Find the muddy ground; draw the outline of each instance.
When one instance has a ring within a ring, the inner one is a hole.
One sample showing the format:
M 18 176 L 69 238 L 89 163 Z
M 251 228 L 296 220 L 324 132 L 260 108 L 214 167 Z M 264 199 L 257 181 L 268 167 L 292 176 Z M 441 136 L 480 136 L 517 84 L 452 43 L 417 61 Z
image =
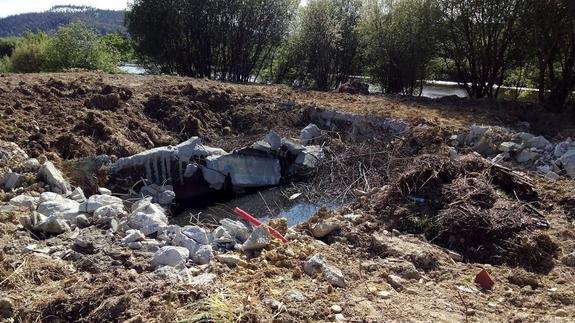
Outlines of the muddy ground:
M 75 184 L 89 189 L 95 185 L 105 185 L 106 177 L 86 181 L 79 159 L 104 154 L 118 159 L 154 147 L 178 143 L 192 136 L 201 136 L 208 145 L 231 150 L 260 139 L 271 128 L 288 137 L 296 137 L 307 123 L 305 110 L 316 107 L 404 120 L 413 126 L 426 125 L 398 136 L 378 132 L 368 137 L 350 137 L 343 131 L 326 131 L 322 142 L 327 152 L 327 162 L 306 180 L 298 179 L 298 188 L 313 195 L 350 196 L 352 201 L 336 212 L 321 212 L 308 222 L 296 227 L 289 244 L 275 246 L 241 266 L 231 267 L 215 261 L 206 266 L 189 266 L 189 281 L 174 281 L 156 277 L 150 264 L 151 253 L 127 249 L 105 228 L 92 227 L 43 240 L 18 226 L 19 212 L 0 213 L 0 317 L 16 322 L 113 321 L 122 322 L 211 321 L 216 322 L 257 321 L 297 322 L 346 320 L 356 322 L 415 321 L 472 322 L 476 321 L 569 322 L 575 319 L 575 268 L 565 265 L 564 258 L 575 251 L 575 194 L 573 180 L 565 178 L 552 183 L 517 165 L 507 165 L 524 172 L 530 184 L 470 153 L 455 162 L 446 157 L 449 135 L 463 131 L 473 124 L 495 125 L 516 128 L 521 120 L 531 123 L 530 132 L 558 140 L 575 135 L 573 120 L 556 114 L 537 117 L 537 107 L 455 99 L 432 100 L 417 98 L 366 96 L 296 90 L 283 86 L 239 85 L 173 76 L 136 76 L 89 73 L 2 75 L 0 79 L 0 140 L 17 143 L 30 157 L 44 156 L 58 164 Z M 333 287 L 321 274 L 311 278 L 302 269 L 304 262 L 318 252 L 345 275 L 346 287 Z M 310 237 L 312 224 L 330 217 L 340 222 L 342 227 L 320 240 Z M 480 270 L 485 268 L 496 283 L 491 290 L 484 290 L 472 282 Z M 218 274 L 215 282 L 202 286 L 190 284 L 194 276 L 206 272 Z M 75 249 L 74 242 L 80 236 L 94 245 L 89 251 Z M 18 192 L 0 192 L 2 202 L 14 197 Z M 40 190 L 32 181 L 25 190 Z M 424 196 L 423 202 L 413 198 Z

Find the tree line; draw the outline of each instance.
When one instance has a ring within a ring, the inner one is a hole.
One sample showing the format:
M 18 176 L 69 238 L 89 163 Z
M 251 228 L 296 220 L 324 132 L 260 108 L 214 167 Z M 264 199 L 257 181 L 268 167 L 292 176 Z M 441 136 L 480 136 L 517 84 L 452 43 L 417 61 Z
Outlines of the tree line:
M 386 93 L 416 94 L 421 87 L 421 81 L 431 77 L 444 78 L 459 82 L 472 98 L 497 97 L 500 85 L 533 86 L 539 88 L 539 102 L 558 109 L 565 105 L 575 86 L 575 1 L 569 0 L 309 0 L 304 7 L 295 0 L 134 0 L 125 23 L 140 56 L 148 65 L 163 72 L 241 82 L 257 80 L 301 85 L 323 90 L 337 87 L 351 76 L 366 75 Z

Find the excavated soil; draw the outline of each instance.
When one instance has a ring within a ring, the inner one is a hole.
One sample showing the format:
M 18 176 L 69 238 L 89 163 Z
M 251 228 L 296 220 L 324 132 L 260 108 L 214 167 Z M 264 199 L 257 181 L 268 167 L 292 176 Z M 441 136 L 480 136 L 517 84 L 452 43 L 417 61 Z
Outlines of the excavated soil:
M 573 180 L 563 179 L 551 184 L 533 174 L 495 166 L 476 155 L 466 155 L 455 161 L 448 158 L 446 144 L 450 135 L 475 123 L 515 127 L 519 121 L 530 121 L 534 132 L 561 138 L 573 133 L 573 123 L 563 116 L 534 117 L 534 107 L 450 99 L 435 100 L 356 95 L 295 90 L 282 86 L 238 85 L 182 77 L 111 75 L 92 73 L 5 75 L 0 76 L 0 140 L 15 142 L 33 157 L 44 155 L 61 165 L 74 184 L 91 187 L 106 181 L 106 174 L 84 177 L 98 168 L 92 157 L 101 154 L 123 157 L 157 146 L 175 144 L 192 136 L 201 136 L 208 144 L 230 150 L 260 139 L 271 128 L 286 136 L 296 137 L 306 122 L 303 111 L 310 107 L 332 108 L 337 110 L 405 120 L 415 128 L 402 135 L 376 134 L 369 138 L 351 138 L 344 133 L 328 132 L 322 140 L 327 160 L 298 189 L 319 195 L 331 190 L 333 199 L 354 195 L 353 201 L 337 211 L 321 210 L 307 222 L 296 227 L 288 244 L 277 244 L 240 266 L 230 267 L 218 262 L 189 268 L 188 282 L 157 278 L 149 261 L 153 253 L 128 249 L 106 228 L 92 227 L 54 237 L 38 237 L 17 225 L 21 211 L 0 214 L 0 317 L 19 322 L 273 322 L 330 322 L 343 319 L 352 322 L 420 321 L 459 322 L 569 322 L 575 320 L 575 269 L 561 262 L 564 256 L 575 251 Z M 330 264 L 343 271 L 347 287 L 333 287 L 323 275 L 309 276 L 303 271 L 303 263 L 319 251 Z M 311 237 L 312 225 L 327 219 L 339 221 L 341 228 L 318 240 Z M 479 270 L 486 269 L 496 284 L 486 291 L 472 282 Z M 202 286 L 190 284 L 196 274 L 216 273 L 215 282 Z M 4 201 L 17 193 L 4 191 L 1 197 Z M 87 248 L 77 248 L 76 240 L 86 241 Z

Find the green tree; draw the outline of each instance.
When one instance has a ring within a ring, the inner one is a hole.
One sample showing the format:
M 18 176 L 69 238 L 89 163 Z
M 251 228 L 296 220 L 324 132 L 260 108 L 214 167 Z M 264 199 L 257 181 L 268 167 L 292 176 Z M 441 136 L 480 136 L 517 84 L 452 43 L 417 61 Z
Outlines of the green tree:
M 209 77 L 242 82 L 249 81 L 266 63 L 287 32 L 288 25 L 297 7 L 297 0 L 175 0 L 135 0 L 127 17 L 127 26 L 134 42 L 137 53 L 150 65 L 157 67 L 164 72 L 203 77 Z
M 368 0 L 363 11 L 361 24 L 362 44 L 365 65 L 372 80 L 381 86 L 383 92 L 392 93 L 413 94 L 417 88 L 418 82 L 425 79 L 429 63 L 436 53 L 436 47 L 438 30 L 437 26 L 440 16 L 438 8 L 433 0 Z
M 17 43 L 9 62 L 10 69 L 15 72 L 26 73 L 39 72 L 44 70 L 47 61 L 46 52 L 47 46 L 49 39 L 47 35 L 43 33 L 35 33 L 26 32 L 23 36 Z
M 135 54 L 132 41 L 126 35 L 118 33 L 110 33 L 100 37 L 100 42 L 107 48 L 112 48 L 119 54 L 119 58 L 121 62 L 129 62 L 135 59 Z
M 46 54 L 47 60 L 46 69 L 51 70 L 60 70 L 72 68 L 79 68 L 91 70 L 101 70 L 111 72 L 116 71 L 116 67 L 119 62 L 119 55 L 114 48 L 110 48 L 100 41 L 98 34 L 82 23 L 73 23 L 67 26 L 59 28 L 58 30 L 49 40 L 46 47 Z
M 355 0 L 313 0 L 308 2 L 306 6 L 301 9 L 297 25 L 281 54 L 277 77 L 277 81 L 287 81 L 292 82 L 296 80 L 320 90 L 324 90 L 335 87 L 346 80 L 348 76 L 357 71 L 356 61 L 358 50 L 359 39 L 357 28 L 360 15 L 361 1 Z
M 446 37 L 442 43 L 445 54 L 448 58 L 452 59 L 457 68 L 459 81 L 471 97 L 477 98 L 488 97 L 493 98 L 497 96 L 498 88 L 503 82 L 507 70 L 515 52 L 513 48 L 519 42 L 515 41 L 519 15 L 523 12 L 524 0 L 438 0 L 443 14 L 443 29 L 447 31 Z

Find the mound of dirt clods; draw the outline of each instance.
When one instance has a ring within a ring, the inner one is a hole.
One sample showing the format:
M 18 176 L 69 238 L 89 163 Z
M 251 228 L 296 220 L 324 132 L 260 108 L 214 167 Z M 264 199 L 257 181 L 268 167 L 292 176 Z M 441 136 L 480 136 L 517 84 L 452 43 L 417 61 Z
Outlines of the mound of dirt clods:
M 470 261 L 495 264 L 520 265 L 536 271 L 547 271 L 551 269 L 558 247 L 546 234 L 539 231 L 548 226 L 545 220 L 537 209 L 537 193 L 527 178 L 518 173 L 491 163 L 476 155 L 467 155 L 454 160 L 439 155 L 423 155 L 416 158 L 376 199 L 373 211 L 385 222 L 392 227 L 404 232 L 423 234 L 432 242 L 460 253 Z

